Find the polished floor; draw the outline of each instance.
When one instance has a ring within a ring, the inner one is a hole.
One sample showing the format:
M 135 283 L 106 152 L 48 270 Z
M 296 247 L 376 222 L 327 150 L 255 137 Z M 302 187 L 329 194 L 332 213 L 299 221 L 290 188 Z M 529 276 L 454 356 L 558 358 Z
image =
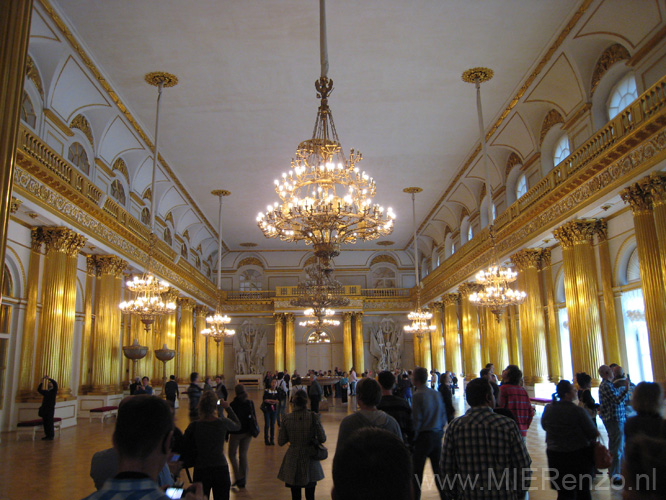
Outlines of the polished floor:
M 3 433 L 0 445 L 0 500 L 80 499 L 95 490 L 89 475 L 90 459 L 94 452 L 110 447 L 114 421 L 112 417 L 102 426 L 97 420 L 91 423 L 82 418 L 77 426 L 63 430 L 53 442 L 33 441 L 26 437 L 17 442 L 14 433 Z M 289 490 L 276 478 L 285 449 L 278 446 L 265 447 L 261 436 L 250 445 L 250 475 L 247 486 L 243 491 L 232 487 L 231 498 L 278 500 L 291 498 Z M 356 409 L 353 397 L 348 405 L 342 405 L 338 399 L 328 412 L 322 412 L 322 420 L 327 435 L 330 458 L 322 463 L 326 478 L 317 484 L 316 498 L 329 499 L 332 485 L 331 470 L 340 419 Z M 545 434 L 540 425 L 540 411 L 529 430 L 527 445 L 533 461 L 532 466 L 537 468 L 529 496 L 529 500 L 544 500 L 555 499 L 556 495 L 541 478 L 539 468 L 547 466 L 545 451 Z M 602 478 L 598 483 L 593 498 L 607 500 L 620 499 L 620 493 L 611 490 L 607 480 Z M 425 489 L 422 495 L 423 500 L 433 500 L 439 498 L 433 486 L 430 466 L 426 465 Z M 188 423 L 186 405 L 181 405 L 177 415 L 177 424 L 183 431 Z M 459 413 L 464 410 L 464 403 L 461 397 L 456 396 Z M 250 393 L 258 406 L 260 392 L 254 391 Z M 263 430 L 262 418 L 259 414 L 260 424 Z

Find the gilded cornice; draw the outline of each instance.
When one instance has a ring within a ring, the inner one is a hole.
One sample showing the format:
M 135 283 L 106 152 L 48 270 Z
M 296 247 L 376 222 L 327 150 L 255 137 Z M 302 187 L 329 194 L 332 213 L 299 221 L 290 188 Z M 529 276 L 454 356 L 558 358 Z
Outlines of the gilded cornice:
M 98 269 L 100 274 L 109 274 L 117 277 L 121 276 L 124 270 L 128 267 L 128 263 L 124 260 L 114 255 L 94 255 L 94 261 Z
M 455 305 L 457 306 L 460 302 L 461 298 L 459 293 L 448 293 L 442 295 L 442 300 L 444 304 L 445 307 L 449 305 Z
M 629 60 L 631 56 L 626 48 L 620 44 L 613 44 L 605 50 L 597 61 L 592 75 L 590 96 L 593 95 L 601 79 L 610 67 L 622 60 Z
M 511 261 L 518 270 L 523 271 L 529 268 L 539 268 L 542 260 L 542 249 L 522 249 L 511 256 Z
M 85 135 L 89 142 L 92 147 L 94 147 L 94 141 L 93 137 L 92 130 L 88 121 L 82 114 L 77 114 L 74 118 L 70 124 L 70 128 L 75 128 L 80 130 Z

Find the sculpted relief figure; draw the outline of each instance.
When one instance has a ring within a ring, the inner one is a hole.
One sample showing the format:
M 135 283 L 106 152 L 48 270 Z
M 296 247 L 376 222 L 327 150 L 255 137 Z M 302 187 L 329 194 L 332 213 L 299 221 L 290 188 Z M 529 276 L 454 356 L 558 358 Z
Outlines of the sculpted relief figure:
M 372 363 L 374 371 L 393 370 L 401 367 L 402 363 L 403 336 L 403 332 L 392 318 L 384 318 L 381 322 L 373 325 L 370 331 L 370 352 L 374 359 Z
M 268 351 L 266 330 L 262 326 L 254 324 L 247 320 L 242 324 L 237 333 L 233 338 L 233 344 L 235 356 L 235 371 L 237 375 L 256 374 L 262 374 L 264 371 L 264 361 Z

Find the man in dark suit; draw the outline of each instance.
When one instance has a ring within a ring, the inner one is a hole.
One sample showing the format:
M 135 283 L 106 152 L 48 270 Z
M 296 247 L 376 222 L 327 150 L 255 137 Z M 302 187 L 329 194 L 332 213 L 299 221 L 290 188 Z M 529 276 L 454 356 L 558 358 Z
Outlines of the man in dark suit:
M 165 395 L 167 401 L 171 407 L 175 407 L 175 401 L 179 396 L 179 392 L 178 385 L 175 379 L 175 375 L 171 375 L 169 381 L 165 385 Z
M 54 440 L 54 418 L 56 399 L 58 388 L 56 381 L 46 376 L 44 376 L 38 387 L 38 391 L 43 397 L 42 404 L 39 410 L 38 415 L 42 418 L 45 436 L 41 440 Z
M 322 396 L 323 392 L 321 386 L 317 380 L 317 376 L 314 371 L 311 374 L 311 378 L 312 382 L 309 388 L 308 395 L 310 399 L 311 409 L 314 413 L 319 413 L 319 406 Z

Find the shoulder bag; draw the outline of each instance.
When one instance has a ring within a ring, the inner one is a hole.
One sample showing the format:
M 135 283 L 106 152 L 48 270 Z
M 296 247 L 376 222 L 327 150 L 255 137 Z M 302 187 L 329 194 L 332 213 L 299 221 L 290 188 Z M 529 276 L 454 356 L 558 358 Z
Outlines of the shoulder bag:
M 260 430 L 257 419 L 254 404 L 250 399 L 251 411 L 251 413 L 250 417 L 251 421 L 250 426 L 250 432 L 251 436 L 255 438 L 259 435 L 260 431 Z
M 607 447 L 599 440 L 598 440 L 593 443 L 593 452 L 594 464 L 597 469 L 608 469 L 612 464 L 612 457 Z
M 328 450 L 317 438 L 316 431 L 316 427 L 317 423 L 315 414 L 311 412 L 311 459 L 320 461 L 328 458 Z

